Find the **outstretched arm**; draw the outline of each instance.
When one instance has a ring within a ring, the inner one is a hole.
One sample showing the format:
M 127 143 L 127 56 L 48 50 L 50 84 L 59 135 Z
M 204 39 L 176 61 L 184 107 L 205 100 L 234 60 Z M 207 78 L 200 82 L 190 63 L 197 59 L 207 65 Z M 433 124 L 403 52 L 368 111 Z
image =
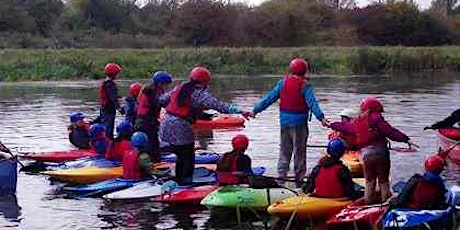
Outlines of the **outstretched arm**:
M 312 112 L 315 116 L 318 121 L 323 121 L 325 118 L 324 114 L 318 102 L 313 88 L 311 85 L 308 84 L 304 87 L 303 92 L 304 98 Z
M 274 88 L 269 92 L 254 106 L 253 113 L 256 114 L 261 112 L 267 108 L 275 102 L 280 98 L 280 93 L 282 86 L 283 82 L 282 78 L 280 81 L 278 81 Z

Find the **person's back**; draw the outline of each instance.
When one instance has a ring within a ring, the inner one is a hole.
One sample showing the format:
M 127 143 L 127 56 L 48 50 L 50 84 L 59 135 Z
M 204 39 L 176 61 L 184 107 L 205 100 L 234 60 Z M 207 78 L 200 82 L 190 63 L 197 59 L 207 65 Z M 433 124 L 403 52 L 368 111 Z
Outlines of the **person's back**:
M 149 157 L 148 151 L 145 150 L 148 148 L 148 138 L 146 134 L 141 132 L 137 132 L 132 135 L 131 142 L 133 149 L 129 151 L 124 154 L 122 163 L 123 165 L 123 179 L 138 179 L 147 178 L 150 174 L 151 166 L 152 164 Z
M 251 159 L 246 155 L 244 153 L 248 146 L 248 140 L 246 136 L 242 135 L 238 135 L 233 138 L 232 143 L 233 149 L 231 152 L 225 153 L 223 157 L 219 161 L 217 165 L 217 182 L 221 185 L 230 185 L 234 184 L 247 183 L 247 176 L 252 174 L 251 163 Z
M 124 154 L 132 150 L 131 141 L 131 137 L 133 133 L 133 128 L 130 122 L 130 121 L 125 120 L 117 126 L 116 131 L 117 129 L 118 136 L 112 141 L 110 141 L 109 146 L 108 146 L 105 154 L 105 158 L 108 160 L 112 160 L 121 161 L 123 158 Z

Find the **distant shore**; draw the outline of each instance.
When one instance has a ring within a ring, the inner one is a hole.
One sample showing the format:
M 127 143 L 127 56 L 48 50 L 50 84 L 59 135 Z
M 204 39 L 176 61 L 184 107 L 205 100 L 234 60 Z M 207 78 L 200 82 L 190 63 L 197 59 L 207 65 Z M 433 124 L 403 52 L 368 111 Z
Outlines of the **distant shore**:
M 193 66 L 203 65 L 209 68 L 213 74 L 239 74 L 243 75 L 266 74 L 285 74 L 288 61 L 293 57 L 298 56 L 307 58 L 311 66 L 311 72 L 319 74 L 338 74 L 342 75 L 363 74 L 388 74 L 402 72 L 414 73 L 428 71 L 439 71 L 460 72 L 460 46 L 422 47 L 331 47 L 238 48 L 216 48 L 132 49 L 63 49 L 57 50 L 49 49 L 45 50 L 31 49 L 6 49 L 0 51 L 0 81 L 23 81 L 85 79 L 97 79 L 103 77 L 103 68 L 106 62 L 116 62 L 122 65 L 123 69 L 122 78 L 147 78 L 150 73 L 160 70 L 165 70 L 177 76 L 184 76 Z

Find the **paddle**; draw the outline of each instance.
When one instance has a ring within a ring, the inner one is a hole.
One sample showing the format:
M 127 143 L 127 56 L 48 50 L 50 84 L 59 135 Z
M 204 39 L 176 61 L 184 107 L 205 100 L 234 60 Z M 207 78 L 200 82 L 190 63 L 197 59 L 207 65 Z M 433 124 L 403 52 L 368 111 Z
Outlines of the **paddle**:
M 4 144 L 0 142 L 0 148 L 2 152 L 9 153 L 11 157 L 11 159 L 15 160 L 21 167 L 21 168 L 25 167 L 23 163 L 18 160 L 17 155 L 16 156 L 12 153 L 10 149 L 9 149 L 4 145 L 2 145 Z

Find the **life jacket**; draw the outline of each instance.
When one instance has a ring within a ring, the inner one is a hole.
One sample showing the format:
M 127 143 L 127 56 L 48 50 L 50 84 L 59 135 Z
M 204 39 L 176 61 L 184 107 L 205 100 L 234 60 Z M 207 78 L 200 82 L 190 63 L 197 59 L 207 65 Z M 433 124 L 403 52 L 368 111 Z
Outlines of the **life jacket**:
M 315 195 L 320 197 L 331 198 L 337 198 L 344 197 L 346 193 L 345 193 L 343 184 L 340 178 L 340 173 L 342 169 L 343 165 L 339 164 L 335 164 L 329 167 L 321 166 L 318 173 L 317 177 L 315 179 Z
M 441 205 L 445 202 L 444 196 L 444 192 L 441 186 L 435 183 L 431 182 L 424 177 L 421 177 L 416 185 L 413 193 L 409 199 L 408 207 L 415 209 L 423 209 L 437 207 Z
M 352 123 L 355 133 L 351 139 L 354 140 L 354 145 L 358 148 L 362 148 L 367 146 L 377 139 L 379 135 L 377 129 L 371 120 L 371 116 L 372 114 L 368 112 L 365 112 L 353 120 Z
M 71 127 L 71 130 L 69 136 L 69 141 L 75 146 L 80 149 L 90 149 L 89 138 L 88 132 L 88 128 L 84 126 L 83 127 L 74 125 L 74 126 Z
M 107 86 L 108 84 L 112 84 L 116 86 L 115 82 L 112 80 L 105 80 L 101 85 L 99 89 L 99 96 L 100 104 L 102 108 L 106 108 L 109 107 L 114 106 L 114 102 L 110 100 L 107 90 Z
M 233 173 L 238 171 L 238 164 L 239 154 L 229 152 L 231 153 L 226 153 L 223 157 L 218 163 L 217 168 L 217 182 L 220 184 L 224 184 L 229 185 L 243 183 L 246 181 L 244 179 L 236 175 L 232 174 Z
M 139 97 L 139 104 L 137 110 L 137 112 L 138 116 L 144 118 L 142 119 L 147 119 L 147 118 L 153 121 L 159 120 L 158 119 L 160 115 L 161 107 L 158 102 L 158 98 L 163 92 L 163 90 L 158 87 L 147 87 L 142 90 L 142 91 Z
M 132 150 L 124 154 L 122 163 L 123 167 L 123 178 L 126 179 L 140 179 L 142 175 L 142 173 L 139 167 L 138 158 L 139 154 L 139 150 L 135 149 Z
M 281 111 L 297 113 L 307 113 L 309 109 L 307 104 L 301 91 L 308 82 L 306 79 L 298 76 L 289 75 L 284 77 L 283 82 L 283 86 L 280 93 L 280 109 Z
M 175 116 L 180 117 L 193 123 L 194 119 L 194 118 L 192 110 L 192 101 L 191 94 L 187 99 L 186 97 L 184 106 L 180 106 L 179 103 L 179 94 L 183 86 L 183 85 L 177 87 L 171 92 L 171 96 L 170 101 L 166 108 L 167 113 L 168 113 Z
M 129 140 L 125 140 L 117 141 L 115 140 L 110 142 L 109 146 L 106 151 L 105 155 L 105 159 L 107 160 L 111 160 L 122 161 L 125 153 L 132 150 L 131 141 Z

